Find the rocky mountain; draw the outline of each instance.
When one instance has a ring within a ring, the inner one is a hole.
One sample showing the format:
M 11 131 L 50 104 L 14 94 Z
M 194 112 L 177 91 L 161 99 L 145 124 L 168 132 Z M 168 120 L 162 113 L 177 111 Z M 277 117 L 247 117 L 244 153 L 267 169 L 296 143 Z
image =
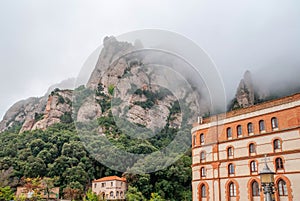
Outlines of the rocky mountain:
M 169 56 L 161 52 L 139 51 L 143 46 L 139 40 L 134 43 L 124 42 L 117 41 L 113 36 L 104 38 L 102 49 L 95 67 L 85 87 L 81 86 L 74 90 L 62 89 L 51 87 L 52 92 L 48 91 L 45 96 L 38 98 L 30 98 L 26 100 L 22 100 L 15 104 L 8 110 L 0 124 L 0 132 L 16 126 L 23 132 L 38 129 L 45 129 L 51 125 L 61 122 L 72 122 L 74 118 L 78 122 L 86 122 L 104 116 L 112 115 L 120 118 L 131 124 L 141 126 L 153 130 L 160 129 L 167 125 L 176 128 L 180 128 L 183 123 L 191 123 L 196 120 L 196 115 L 209 113 L 208 109 L 209 105 L 200 97 L 195 86 L 186 86 L 185 80 L 181 81 L 181 75 L 176 74 L 176 71 L 187 68 L 184 63 L 169 55 Z M 235 97 L 229 106 L 229 110 L 248 107 L 262 101 L 267 93 L 259 91 L 254 85 L 252 79 L 251 74 L 248 70 L 239 84 Z M 66 83 L 73 86 L 74 80 L 69 78 Z M 168 68 L 163 68 L 160 66 L 168 66 L 174 69 L 173 71 Z M 186 114 L 191 115 L 187 119 Z
M 0 132 L 16 126 L 20 126 L 20 132 L 38 129 L 45 129 L 50 125 L 64 121 L 71 121 L 73 112 L 77 121 L 82 123 L 106 114 L 110 111 L 115 115 L 124 117 L 128 121 L 134 124 L 144 126 L 153 130 L 158 128 L 162 128 L 167 124 L 173 127 L 180 127 L 183 118 L 180 112 L 180 106 L 187 103 L 191 110 L 197 110 L 197 94 L 190 89 L 186 89 L 179 86 L 184 83 L 176 82 L 171 88 L 168 84 L 173 83 L 178 75 L 163 71 L 162 69 L 153 67 L 151 63 L 154 60 L 160 60 L 164 56 L 149 52 L 132 53 L 143 46 L 139 40 L 133 44 L 126 42 L 117 41 L 115 37 L 106 37 L 103 42 L 104 45 L 99 56 L 98 61 L 86 87 L 80 87 L 73 92 L 73 90 L 63 90 L 55 89 L 51 93 L 47 92 L 46 96 L 39 98 L 30 98 L 26 100 L 18 102 L 9 109 L 0 124 Z M 170 58 L 164 58 L 164 62 L 175 67 L 179 65 Z M 79 103 L 76 98 L 78 94 L 84 94 L 89 93 Z M 72 110 L 73 99 L 75 99 L 75 111 Z M 176 97 L 182 97 L 179 102 Z M 69 80 L 68 83 L 73 82 Z

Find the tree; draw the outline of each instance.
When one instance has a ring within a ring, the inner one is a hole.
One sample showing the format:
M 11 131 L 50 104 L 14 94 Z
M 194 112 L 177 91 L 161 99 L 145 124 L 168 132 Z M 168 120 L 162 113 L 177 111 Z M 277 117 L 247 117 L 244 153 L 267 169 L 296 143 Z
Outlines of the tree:
M 80 198 L 80 194 L 81 195 L 83 190 L 83 186 L 78 182 L 72 182 L 63 190 L 64 194 L 64 197 L 67 199 L 75 200 Z
M 0 200 L 4 201 L 8 201 L 13 200 L 14 194 L 14 193 L 10 187 L 8 186 L 0 188 Z
M 151 193 L 151 196 L 150 201 L 166 201 L 162 198 L 161 197 L 158 193 Z
M 44 177 L 41 182 L 42 186 L 43 189 L 47 196 L 47 200 L 49 200 L 51 192 L 52 193 L 53 193 L 52 190 L 54 187 L 54 185 L 55 181 L 59 178 L 55 177 L 57 178 L 52 178 Z
M 126 194 L 126 200 L 129 201 L 146 201 L 146 200 L 142 193 L 138 191 L 139 190 L 135 187 L 130 187 L 130 185 Z
M 98 197 L 94 192 L 93 193 L 91 189 L 89 189 L 86 194 L 86 199 L 85 197 L 84 201 L 98 201 Z

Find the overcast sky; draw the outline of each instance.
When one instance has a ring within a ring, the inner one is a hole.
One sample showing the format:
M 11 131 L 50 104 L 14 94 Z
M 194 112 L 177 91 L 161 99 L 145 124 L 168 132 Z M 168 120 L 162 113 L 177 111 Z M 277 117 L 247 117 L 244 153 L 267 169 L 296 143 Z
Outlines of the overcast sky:
M 255 73 L 263 72 L 266 77 L 272 79 L 276 76 L 282 83 L 287 78 L 295 76 L 299 72 L 300 56 L 300 1 L 296 0 L 287 1 L 267 0 L 233 0 L 220 1 L 212 0 L 191 0 L 187 1 L 177 0 L 118 0 L 81 0 L 28 0 L 24 1 L 16 0 L 1 0 L 0 5 L 0 88 L 1 92 L 0 107 L 0 118 L 15 101 L 32 96 L 42 96 L 47 90 L 49 86 L 71 77 L 76 77 L 88 56 L 99 46 L 106 35 L 119 35 L 130 31 L 149 28 L 169 30 L 181 34 L 194 41 L 208 53 L 214 61 L 222 76 L 227 94 L 232 95 L 245 70 L 248 69 Z M 276 75 L 270 75 L 273 71 Z

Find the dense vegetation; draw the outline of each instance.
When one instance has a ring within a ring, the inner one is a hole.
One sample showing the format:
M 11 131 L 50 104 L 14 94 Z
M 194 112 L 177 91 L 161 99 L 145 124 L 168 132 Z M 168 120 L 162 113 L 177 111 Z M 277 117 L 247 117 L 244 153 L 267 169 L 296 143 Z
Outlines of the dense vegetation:
M 112 175 L 122 176 L 122 172 L 117 172 L 106 167 L 95 160 L 83 146 L 73 123 L 69 123 L 69 114 L 66 114 L 67 119 L 64 123 L 53 125 L 44 131 L 40 130 L 25 132 L 21 134 L 18 133 L 20 127 L 16 127 L 0 134 L 0 200 L 11 200 L 11 192 L 15 189 L 17 185 L 24 183 L 24 178 L 53 178 L 53 185 L 60 187 L 61 196 L 70 197 L 81 200 L 83 194 L 89 195 L 88 190 L 91 186 L 92 180 L 105 176 Z M 129 183 L 129 190 L 127 194 L 127 200 L 191 200 L 191 158 L 189 152 L 174 164 L 164 170 L 148 174 L 137 175 L 131 174 L 125 174 Z M 160 135 L 148 140 L 132 140 L 121 132 L 113 122 L 113 118 L 109 115 L 98 120 L 99 124 L 106 128 L 106 136 L 115 144 L 133 153 L 149 153 L 167 145 L 173 139 L 176 129 L 166 127 L 161 131 Z

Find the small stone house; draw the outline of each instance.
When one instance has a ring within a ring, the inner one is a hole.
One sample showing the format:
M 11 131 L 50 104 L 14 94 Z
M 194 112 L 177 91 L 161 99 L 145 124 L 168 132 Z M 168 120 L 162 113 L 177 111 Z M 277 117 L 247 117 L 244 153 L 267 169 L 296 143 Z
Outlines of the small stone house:
M 107 176 L 109 177 L 104 177 L 93 181 L 92 184 L 92 191 L 98 195 L 100 195 L 101 198 L 107 200 L 125 200 L 125 194 L 127 190 L 127 187 L 126 178 L 121 178 L 117 176 Z

